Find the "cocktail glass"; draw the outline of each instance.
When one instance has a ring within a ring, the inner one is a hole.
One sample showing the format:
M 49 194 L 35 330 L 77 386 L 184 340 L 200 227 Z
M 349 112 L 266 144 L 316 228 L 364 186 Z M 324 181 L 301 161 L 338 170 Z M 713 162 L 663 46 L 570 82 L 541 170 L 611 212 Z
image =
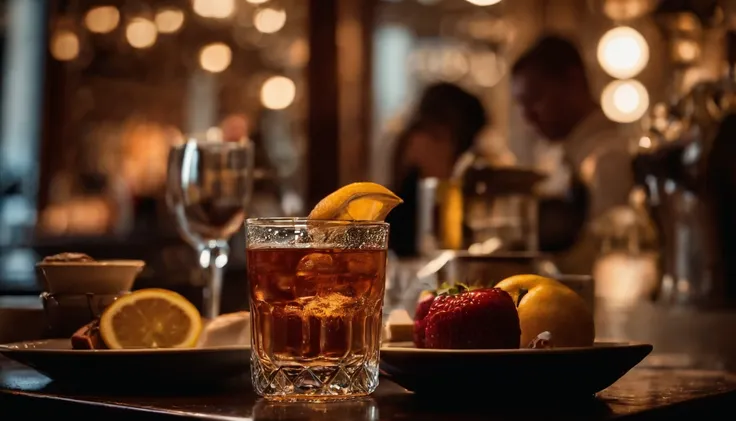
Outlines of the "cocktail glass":
M 255 391 L 266 398 L 277 400 L 306 400 L 319 401 L 344 399 L 368 395 L 377 388 L 379 373 L 379 355 L 389 227 L 386 222 L 332 221 L 318 221 L 301 218 L 255 218 L 246 220 L 247 263 L 252 321 L 252 381 Z

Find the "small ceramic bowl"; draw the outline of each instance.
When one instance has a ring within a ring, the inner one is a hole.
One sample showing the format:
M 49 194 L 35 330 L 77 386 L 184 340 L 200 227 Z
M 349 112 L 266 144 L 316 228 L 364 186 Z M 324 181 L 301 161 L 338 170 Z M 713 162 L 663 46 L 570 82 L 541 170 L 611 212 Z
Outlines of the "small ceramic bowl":
M 146 264 L 141 260 L 108 260 L 106 261 L 78 262 L 39 262 L 36 266 L 42 273 L 46 292 L 53 294 L 117 294 L 123 291 L 130 291 L 137 276 Z
M 49 331 L 52 337 L 69 337 L 80 328 L 98 318 L 107 307 L 118 298 L 130 292 L 123 292 L 115 294 L 70 294 L 58 293 L 54 294 L 45 292 L 40 295 L 43 306 Z

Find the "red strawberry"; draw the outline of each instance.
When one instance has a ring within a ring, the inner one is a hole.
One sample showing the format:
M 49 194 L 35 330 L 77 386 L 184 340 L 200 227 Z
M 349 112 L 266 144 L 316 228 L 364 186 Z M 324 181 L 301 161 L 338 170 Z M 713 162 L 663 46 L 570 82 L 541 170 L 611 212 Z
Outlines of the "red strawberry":
M 516 307 L 510 295 L 501 289 L 488 288 L 469 290 L 464 285 L 459 285 L 437 296 L 433 301 L 428 314 L 423 320 L 425 324 L 425 347 L 437 349 L 512 349 L 519 348 L 521 332 L 519 319 Z
M 425 330 L 426 323 L 425 319 L 436 296 L 436 291 L 424 291 L 421 296 L 415 311 L 414 322 L 413 337 L 414 343 L 417 348 L 424 348 Z

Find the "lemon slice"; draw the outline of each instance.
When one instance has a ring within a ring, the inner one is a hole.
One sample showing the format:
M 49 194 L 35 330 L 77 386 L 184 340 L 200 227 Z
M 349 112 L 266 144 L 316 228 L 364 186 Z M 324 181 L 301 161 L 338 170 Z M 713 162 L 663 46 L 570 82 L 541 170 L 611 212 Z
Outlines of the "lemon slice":
M 148 348 L 190 348 L 196 345 L 202 330 L 202 323 L 200 315 L 195 306 L 182 296 L 172 291 L 161 289 L 142 289 L 121 297 L 112 303 L 102 314 L 99 325 L 101 337 L 109 349 Z
M 384 186 L 370 182 L 357 182 L 345 186 L 328 195 L 317 204 L 309 215 L 308 219 L 335 220 L 372 221 L 383 221 L 392 209 L 404 201 Z

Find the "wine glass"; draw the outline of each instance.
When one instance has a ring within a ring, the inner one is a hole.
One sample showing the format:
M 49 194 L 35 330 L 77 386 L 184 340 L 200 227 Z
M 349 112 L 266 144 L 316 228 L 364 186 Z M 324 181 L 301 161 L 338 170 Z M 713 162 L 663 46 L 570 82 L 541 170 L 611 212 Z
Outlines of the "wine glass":
M 222 271 L 228 261 L 229 252 L 228 239 L 242 226 L 252 192 L 254 156 L 252 145 L 247 139 L 236 142 L 223 142 L 203 138 L 191 137 L 183 144 L 172 147 L 169 153 L 167 183 L 167 203 L 176 220 L 177 227 L 184 240 L 195 247 L 199 255 L 199 263 L 203 270 L 208 270 L 209 274 L 204 291 L 204 316 L 211 319 L 219 316 L 222 285 Z

